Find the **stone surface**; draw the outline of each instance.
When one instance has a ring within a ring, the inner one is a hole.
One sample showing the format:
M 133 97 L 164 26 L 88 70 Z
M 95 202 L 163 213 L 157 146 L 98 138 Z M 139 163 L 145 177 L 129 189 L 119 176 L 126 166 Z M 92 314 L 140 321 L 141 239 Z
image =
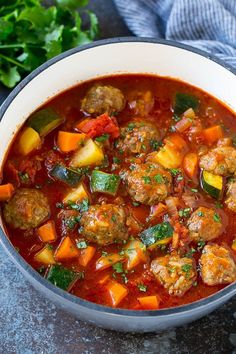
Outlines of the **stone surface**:
M 29 354 L 33 353 L 42 354 L 56 353 L 63 354 L 77 353 L 82 354 L 98 353 L 115 354 L 150 354 L 154 353 L 163 354 L 177 354 L 232 353 L 236 354 L 236 297 L 210 315 L 192 324 L 160 333 L 152 334 L 127 334 L 108 331 L 93 327 L 56 308 L 52 303 L 35 291 L 11 262 L 0 246 L 0 353 L 6 354 L 10 353 Z M 90 8 L 96 11 L 100 20 L 102 37 L 130 35 L 122 20 L 117 13 L 111 0 L 95 0 L 91 2 Z M 0 102 L 6 95 L 8 90 L 0 89 Z

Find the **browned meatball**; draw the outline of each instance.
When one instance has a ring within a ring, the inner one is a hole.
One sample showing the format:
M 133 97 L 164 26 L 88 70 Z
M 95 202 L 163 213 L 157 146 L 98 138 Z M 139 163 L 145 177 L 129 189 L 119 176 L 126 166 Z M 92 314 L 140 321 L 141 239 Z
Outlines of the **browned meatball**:
M 112 86 L 107 85 L 107 86 L 96 85 L 91 87 L 87 93 L 84 99 L 82 100 L 81 109 L 85 112 L 92 115 L 99 115 L 105 113 L 105 112 L 109 114 L 116 112 L 119 112 L 124 109 L 125 105 L 125 99 L 123 93 L 119 89 Z
M 232 147 L 228 146 L 221 146 L 223 147 L 218 147 L 211 150 L 207 153 L 205 155 L 201 156 L 199 164 L 201 168 L 205 170 L 214 174 L 225 176 L 229 174 L 234 174 L 236 171 L 236 149 Z
M 153 145 L 154 147 L 160 137 L 159 133 L 155 125 L 150 122 L 138 120 L 133 120 L 125 125 L 125 126 L 121 128 L 121 134 L 116 146 L 118 149 L 127 154 L 132 154 L 147 153 L 153 150 Z
M 86 239 L 92 242 L 102 245 L 106 245 L 125 240 L 128 238 L 128 230 L 126 226 L 126 214 L 124 208 L 120 206 L 112 204 L 105 204 L 101 205 L 94 205 L 90 206 L 88 211 L 84 213 L 80 221 L 82 227 L 81 232 Z
M 236 213 L 236 179 L 234 179 L 228 183 L 227 189 L 226 198 L 225 202 L 228 208 L 234 212 Z
M 125 177 L 127 186 L 127 190 L 130 195 L 134 200 L 143 204 L 150 205 L 156 204 L 158 202 L 163 200 L 167 197 L 171 190 L 171 183 L 172 181 L 171 174 L 161 166 L 157 164 L 153 163 L 144 163 L 135 165 L 133 171 L 128 171 Z
M 130 108 L 134 113 L 135 114 L 143 117 L 149 114 L 149 113 L 152 109 L 154 105 L 154 97 L 152 92 L 148 90 L 144 91 L 135 90 L 135 91 L 130 92 L 128 95 L 128 103 Z
M 170 295 L 177 296 L 183 296 L 191 287 L 196 280 L 197 275 L 195 263 L 192 259 L 185 257 L 166 255 L 167 256 L 157 258 L 151 262 L 151 269 L 157 280 L 168 292 Z
M 220 246 L 216 244 L 209 244 L 204 247 L 199 263 L 200 263 L 201 273 L 202 278 L 204 283 L 208 285 L 228 284 L 236 281 L 236 266 L 235 262 L 231 253 L 227 248 Z
M 222 232 L 222 224 L 220 216 L 213 210 L 205 207 L 200 207 L 193 212 L 187 223 L 189 231 L 189 235 L 191 240 L 197 242 L 201 240 L 205 241 L 209 241 L 217 238 Z
M 4 210 L 4 214 L 6 222 L 14 228 L 18 228 L 24 230 L 37 227 L 48 218 L 50 214 L 50 210 L 47 198 L 45 196 L 42 192 L 35 189 L 22 188 L 17 190 L 12 199 L 5 205 Z

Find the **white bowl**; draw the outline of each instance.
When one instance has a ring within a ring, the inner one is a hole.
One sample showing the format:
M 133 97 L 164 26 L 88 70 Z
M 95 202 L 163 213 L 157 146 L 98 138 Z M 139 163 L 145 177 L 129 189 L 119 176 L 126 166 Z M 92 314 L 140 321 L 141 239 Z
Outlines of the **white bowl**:
M 236 75 L 234 71 L 223 63 L 203 52 L 188 46 L 168 41 L 156 41 L 151 39 L 127 38 L 118 38 L 96 42 L 92 44 L 70 50 L 50 60 L 37 69 L 22 81 L 12 92 L 0 108 L 0 115 L 2 119 L 0 125 L 0 165 L 2 166 L 13 137 L 31 113 L 46 101 L 61 92 L 89 79 L 110 75 L 133 73 L 147 73 L 167 77 L 176 78 L 202 89 L 220 100 L 236 112 Z M 169 309 L 163 309 L 155 311 L 140 311 L 115 309 L 95 304 L 74 296 L 54 286 L 38 274 L 16 251 L 2 230 L 0 234 L 0 241 L 6 251 L 18 267 L 34 286 L 49 298 L 74 315 L 81 319 L 105 328 L 126 331 L 149 332 L 183 324 L 199 318 L 214 310 L 233 296 L 236 292 L 236 283 L 230 285 L 213 295 L 190 304 Z

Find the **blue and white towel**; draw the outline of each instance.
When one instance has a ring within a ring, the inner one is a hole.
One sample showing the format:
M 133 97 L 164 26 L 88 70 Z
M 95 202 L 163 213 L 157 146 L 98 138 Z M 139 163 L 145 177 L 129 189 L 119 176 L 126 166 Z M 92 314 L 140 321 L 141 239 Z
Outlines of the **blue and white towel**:
M 236 68 L 236 0 L 114 0 L 119 11 L 129 28 L 135 35 L 145 37 L 153 37 L 159 39 L 166 39 L 175 40 L 201 49 L 215 55 L 227 63 Z

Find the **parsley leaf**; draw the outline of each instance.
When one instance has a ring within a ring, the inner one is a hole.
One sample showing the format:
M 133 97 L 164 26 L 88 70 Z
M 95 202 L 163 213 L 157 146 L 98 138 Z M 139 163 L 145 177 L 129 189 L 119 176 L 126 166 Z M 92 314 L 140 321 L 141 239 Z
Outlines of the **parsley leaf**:
M 138 284 L 137 286 L 140 291 L 145 292 L 147 291 L 147 286 L 146 286 L 143 284 Z
M 112 266 L 112 267 L 115 271 L 117 273 L 123 273 L 124 272 L 122 263 L 120 262 L 117 263 Z

